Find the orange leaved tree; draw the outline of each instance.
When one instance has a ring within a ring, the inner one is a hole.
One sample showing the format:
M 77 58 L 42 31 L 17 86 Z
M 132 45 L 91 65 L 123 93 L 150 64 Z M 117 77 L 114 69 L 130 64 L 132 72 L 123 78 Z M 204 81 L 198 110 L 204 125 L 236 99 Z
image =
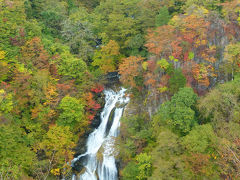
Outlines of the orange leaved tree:
M 141 84 L 141 80 L 142 68 L 142 63 L 143 59 L 142 57 L 130 56 L 130 57 L 121 59 L 123 60 L 119 67 L 119 72 L 121 76 L 120 81 L 124 84 L 128 86 L 139 88 L 140 88 Z

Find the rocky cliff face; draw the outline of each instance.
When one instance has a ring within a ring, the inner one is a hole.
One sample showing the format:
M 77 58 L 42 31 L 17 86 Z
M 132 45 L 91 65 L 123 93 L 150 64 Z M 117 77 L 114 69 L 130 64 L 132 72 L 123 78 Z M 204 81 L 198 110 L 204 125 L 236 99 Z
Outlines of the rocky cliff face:
M 182 55 L 178 61 L 173 63 L 174 68 L 176 69 L 180 68 L 187 79 L 187 85 L 192 87 L 197 94 L 203 95 L 211 89 L 218 83 L 223 83 L 231 79 L 231 74 L 227 73 L 224 68 L 224 61 L 226 61 L 226 57 L 224 55 L 226 48 L 230 43 L 234 43 L 240 40 L 240 28 L 239 23 L 235 20 L 224 20 L 218 13 L 211 12 L 204 17 L 204 21 L 209 25 L 207 27 L 203 26 L 206 30 L 205 30 L 203 35 L 206 36 L 206 44 L 198 46 L 194 46 L 190 48 L 194 55 L 193 59 L 189 60 Z M 141 101 L 132 97 L 132 101 L 128 106 L 128 112 L 133 115 L 139 111 L 147 111 L 150 117 L 156 112 L 158 108 L 164 101 L 169 99 L 171 95 L 167 92 L 165 93 L 161 93 L 151 86 L 145 88 Z M 161 84 L 161 79 L 167 73 L 161 72 L 157 73 L 159 74 L 154 74 L 156 81 Z M 157 61 L 162 58 L 157 55 L 154 55 L 148 59 L 151 61 Z M 189 34 L 191 31 L 197 34 L 195 30 L 189 29 Z M 188 16 L 182 16 L 183 19 Z

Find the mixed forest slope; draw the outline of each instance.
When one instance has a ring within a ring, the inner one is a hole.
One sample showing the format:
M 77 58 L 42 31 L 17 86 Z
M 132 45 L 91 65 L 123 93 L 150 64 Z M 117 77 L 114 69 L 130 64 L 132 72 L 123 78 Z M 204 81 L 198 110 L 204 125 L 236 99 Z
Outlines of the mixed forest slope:
M 53 179 L 66 178 L 72 174 L 71 161 L 75 155 L 84 152 L 83 143 L 92 128 L 96 126 L 99 113 L 104 104 L 102 96 L 108 73 L 119 72 L 121 86 L 126 87 L 131 98 L 123 118 L 121 128 L 121 136 L 118 140 L 119 157 L 119 178 L 124 180 L 167 179 L 240 179 L 240 65 L 240 0 L 96 0 L 0 0 L 0 179 Z

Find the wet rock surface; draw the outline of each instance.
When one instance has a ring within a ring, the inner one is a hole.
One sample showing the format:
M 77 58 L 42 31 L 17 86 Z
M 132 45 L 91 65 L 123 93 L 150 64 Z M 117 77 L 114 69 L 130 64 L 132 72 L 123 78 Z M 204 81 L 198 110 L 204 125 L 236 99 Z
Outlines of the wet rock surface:
M 106 132 L 106 134 L 108 134 L 113 123 L 114 112 L 116 108 L 114 108 L 111 112 L 109 119 L 107 123 Z
M 73 171 L 76 172 L 80 172 L 84 169 L 82 168 L 86 168 L 83 166 L 85 165 L 84 161 L 85 163 L 87 159 L 87 155 L 80 157 L 79 160 L 74 163 Z

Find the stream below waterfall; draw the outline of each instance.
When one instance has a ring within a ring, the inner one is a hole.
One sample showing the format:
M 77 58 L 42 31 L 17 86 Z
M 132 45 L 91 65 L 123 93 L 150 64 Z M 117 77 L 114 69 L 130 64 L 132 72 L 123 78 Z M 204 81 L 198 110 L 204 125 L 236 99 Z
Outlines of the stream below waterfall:
M 129 97 L 126 97 L 125 94 L 126 89 L 122 88 L 120 91 L 116 92 L 110 89 L 104 91 L 105 97 L 105 105 L 101 114 L 101 122 L 98 128 L 93 131 L 89 136 L 87 140 L 87 151 L 83 154 L 73 159 L 72 167 L 76 161 L 83 159 L 82 163 L 85 168 L 83 172 L 79 176 L 73 175 L 72 180 L 118 180 L 118 173 L 117 169 L 114 154 L 115 156 L 114 142 L 119 133 L 120 121 L 121 116 L 122 116 L 125 105 L 130 101 Z

